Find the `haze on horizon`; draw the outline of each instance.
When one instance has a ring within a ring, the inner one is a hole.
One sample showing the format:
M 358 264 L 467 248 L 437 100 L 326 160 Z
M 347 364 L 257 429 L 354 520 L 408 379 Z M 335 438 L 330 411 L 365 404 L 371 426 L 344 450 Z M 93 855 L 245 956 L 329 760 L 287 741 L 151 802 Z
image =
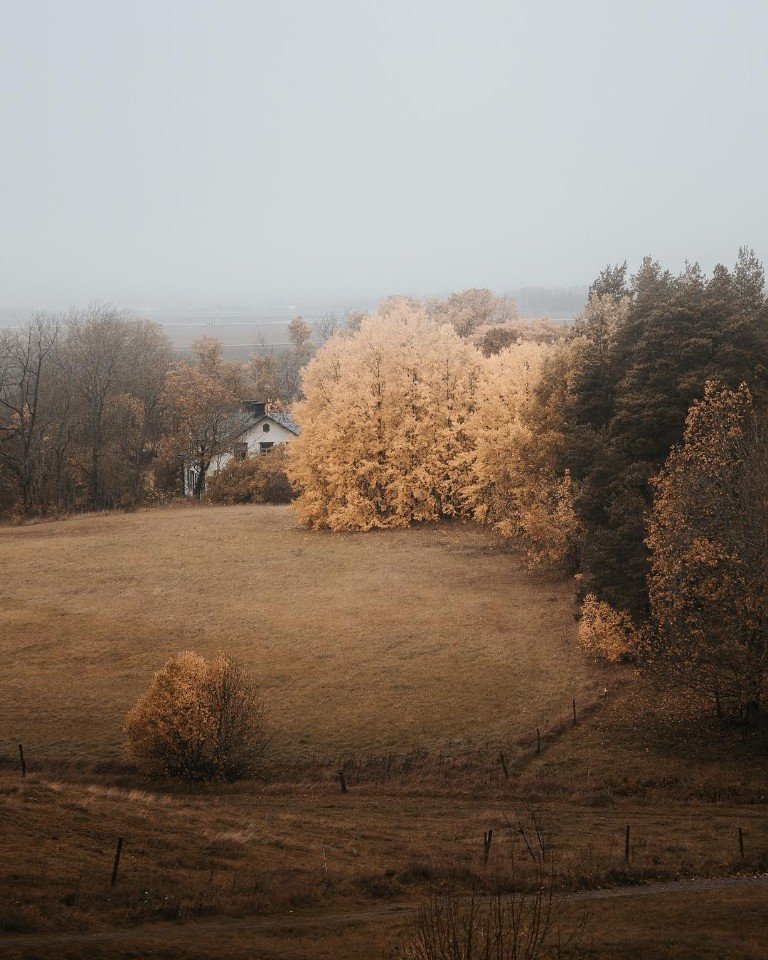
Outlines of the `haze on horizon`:
M 768 6 L 756 0 L 651 1 L 644 4 L 432 0 L 292 0 L 283 3 L 182 0 L 67 0 L 0 0 L 0 126 L 4 142 L 0 156 L 0 306 L 24 309 L 60 309 L 97 298 L 139 308 L 219 303 L 261 306 L 373 299 L 392 293 L 437 294 L 477 285 L 501 291 L 526 285 L 585 285 L 607 261 L 628 259 L 632 268 L 649 252 L 674 269 L 695 258 L 708 270 L 719 260 L 731 264 L 741 243 L 768 258 L 767 128 L 763 118 L 768 76 Z

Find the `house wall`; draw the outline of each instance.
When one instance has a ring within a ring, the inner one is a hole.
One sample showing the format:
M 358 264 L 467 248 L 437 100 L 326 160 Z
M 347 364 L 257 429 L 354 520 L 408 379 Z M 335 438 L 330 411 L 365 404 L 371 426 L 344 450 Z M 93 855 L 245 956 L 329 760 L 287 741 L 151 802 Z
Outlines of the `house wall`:
M 247 456 L 257 455 L 260 451 L 260 442 L 271 442 L 276 445 L 293 440 L 295 434 L 273 421 L 269 420 L 258 423 L 238 438 L 238 442 L 243 442 L 247 444 Z M 225 452 L 215 457 L 206 473 L 206 477 L 210 477 L 224 467 L 232 458 L 232 452 Z M 264 432 L 265 423 L 269 425 L 269 430 Z

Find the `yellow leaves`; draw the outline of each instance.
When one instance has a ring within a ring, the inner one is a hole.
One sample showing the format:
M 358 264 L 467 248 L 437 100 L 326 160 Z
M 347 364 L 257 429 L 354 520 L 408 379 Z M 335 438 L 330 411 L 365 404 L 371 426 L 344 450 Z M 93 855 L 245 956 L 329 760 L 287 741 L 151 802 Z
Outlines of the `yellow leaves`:
M 155 674 L 148 690 L 126 717 L 124 728 L 126 736 L 126 755 L 144 772 L 150 775 L 193 780 L 233 779 L 252 770 L 254 761 L 263 748 L 262 709 L 252 686 L 235 663 L 221 654 L 207 660 L 187 650 L 172 658 Z
M 304 374 L 305 399 L 294 411 L 303 433 L 291 446 L 289 475 L 301 493 L 296 507 L 303 523 L 335 529 L 366 529 L 397 526 L 465 513 L 494 526 L 502 535 L 523 537 L 532 563 L 557 563 L 572 557 L 579 532 L 570 477 L 556 474 L 551 465 L 551 433 L 543 442 L 530 417 L 545 361 L 552 347 L 532 342 L 520 342 L 488 358 L 458 337 L 451 326 L 437 324 L 416 304 L 400 298 L 385 303 L 376 315 L 363 320 L 356 335 L 331 339 L 309 363 Z
M 612 662 L 618 662 L 629 658 L 637 647 L 638 637 L 637 630 L 632 620 L 626 612 L 616 610 L 606 603 L 598 600 L 594 594 L 588 594 L 583 602 L 578 629 L 578 640 L 583 649 L 591 654 L 602 657 Z
M 366 529 L 397 526 L 452 515 L 461 508 L 461 496 L 469 469 L 466 457 L 471 442 L 466 430 L 482 359 L 476 349 L 462 341 L 452 329 L 429 318 L 421 307 L 401 299 L 387 302 L 376 315 L 364 319 L 354 336 L 333 338 L 321 348 L 305 369 L 303 380 L 305 398 L 294 411 L 303 432 L 291 445 L 289 475 L 301 493 L 296 507 L 303 522 L 333 529 Z
M 765 484 L 766 463 L 756 465 L 756 475 L 750 479 L 745 468 L 750 456 L 747 434 L 752 415 L 752 399 L 744 383 L 735 391 L 709 381 L 702 400 L 693 404 L 687 417 L 684 444 L 673 450 L 655 483 L 654 506 L 646 542 L 652 554 L 649 587 L 652 615 L 668 659 L 688 683 L 706 682 L 722 691 L 727 687 L 735 696 L 762 683 L 763 662 L 768 651 L 768 611 L 765 595 L 765 553 L 757 531 L 765 528 L 765 512 L 750 496 L 750 485 L 761 472 Z

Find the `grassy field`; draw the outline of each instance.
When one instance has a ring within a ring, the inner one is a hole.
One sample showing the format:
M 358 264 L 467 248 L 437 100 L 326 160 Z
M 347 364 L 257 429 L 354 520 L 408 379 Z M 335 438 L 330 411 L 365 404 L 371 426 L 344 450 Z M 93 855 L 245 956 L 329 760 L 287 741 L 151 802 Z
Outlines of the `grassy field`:
M 359 535 L 310 534 L 296 527 L 287 508 L 186 508 L 72 520 L 0 530 L 0 730 L 0 932 L 1 958 L 238 957 L 384 960 L 415 906 L 434 888 L 502 888 L 509 882 L 511 857 L 526 859 L 516 820 L 534 809 L 556 855 L 560 885 L 567 893 L 688 878 L 754 877 L 768 871 L 768 761 L 759 738 L 742 743 L 687 697 L 661 696 L 630 668 L 605 670 L 585 661 L 574 644 L 573 600 L 568 584 L 532 574 L 488 532 L 470 524 Z M 277 749 L 269 781 L 210 787 L 194 793 L 146 781 L 121 764 L 121 719 L 163 660 L 181 648 L 235 653 L 261 678 Z M 768 884 L 738 888 L 718 886 L 593 901 L 585 957 L 678 960 L 756 959 L 764 955 Z M 117 836 L 126 838 L 119 882 L 113 889 L 109 879 Z M 18 739 L 25 742 L 32 772 L 22 779 L 13 756 Z M 482 860 L 482 835 L 490 827 L 495 837 L 487 866 Z M 343 796 L 333 775 L 343 762 L 351 789 Z M 629 863 L 624 848 L 626 825 L 632 827 Z M 509 764 L 507 779 L 497 758 L 502 749 Z M 738 827 L 744 831 L 745 857 L 738 850 Z M 535 727 L 542 731 L 541 752 L 535 750 Z
M 534 577 L 489 532 L 473 525 L 456 524 L 358 535 L 310 533 L 298 527 L 288 506 L 179 509 L 94 517 L 0 530 L 0 688 L 4 692 L 2 726 L 9 738 L 27 743 L 30 757 L 101 762 L 119 757 L 122 719 L 163 661 L 182 648 L 207 653 L 220 649 L 245 661 L 260 683 L 281 753 L 298 757 L 436 749 L 455 752 L 485 744 L 504 746 L 559 720 L 575 697 L 580 707 L 593 700 L 602 683 L 575 647 L 571 588 L 565 583 Z

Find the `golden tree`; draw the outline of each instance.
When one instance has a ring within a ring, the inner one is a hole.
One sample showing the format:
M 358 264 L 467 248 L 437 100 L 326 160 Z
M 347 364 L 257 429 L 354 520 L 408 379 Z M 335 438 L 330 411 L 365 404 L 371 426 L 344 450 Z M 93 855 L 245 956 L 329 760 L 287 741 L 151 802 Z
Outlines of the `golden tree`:
M 655 484 L 655 497 L 647 544 L 651 551 L 650 600 L 655 634 L 648 654 L 663 671 L 689 686 L 705 690 L 715 698 L 718 706 L 729 701 L 744 720 L 751 719 L 759 708 L 764 692 L 768 637 L 768 461 L 765 434 L 754 415 L 751 394 L 744 383 L 734 391 L 708 381 L 703 400 L 693 404 L 688 415 L 683 446 L 673 450 Z
M 542 343 L 520 342 L 485 360 L 470 427 L 474 442 L 471 457 L 471 479 L 465 491 L 465 505 L 477 520 L 492 524 L 502 535 L 522 539 L 533 564 L 572 564 L 580 529 L 573 506 L 573 488 L 569 474 L 560 470 L 552 445 L 553 434 L 543 424 L 537 392 L 545 362 L 553 348 Z
M 579 644 L 587 652 L 612 662 L 618 662 L 631 658 L 636 652 L 638 640 L 638 632 L 630 616 L 624 611 L 616 610 L 607 603 L 598 599 L 594 594 L 587 594 L 582 605 L 578 631 Z
M 129 713 L 125 721 L 126 753 L 142 772 L 151 776 L 172 778 L 193 782 L 220 780 L 231 781 L 256 773 L 264 757 L 265 743 L 263 708 L 254 685 L 236 662 L 220 654 L 208 661 L 194 652 L 183 652 L 172 658 L 155 674 L 148 690 Z
M 376 315 L 362 319 L 359 329 L 347 336 L 335 336 L 324 345 L 306 367 L 303 377 L 304 400 L 294 410 L 302 433 L 290 446 L 289 477 L 300 493 L 297 506 L 301 519 L 310 526 L 337 529 L 366 529 L 397 526 L 454 515 L 460 511 L 470 470 L 468 455 L 472 442 L 466 426 L 472 413 L 482 357 L 449 326 L 433 322 L 419 306 L 404 300 L 389 300 Z

